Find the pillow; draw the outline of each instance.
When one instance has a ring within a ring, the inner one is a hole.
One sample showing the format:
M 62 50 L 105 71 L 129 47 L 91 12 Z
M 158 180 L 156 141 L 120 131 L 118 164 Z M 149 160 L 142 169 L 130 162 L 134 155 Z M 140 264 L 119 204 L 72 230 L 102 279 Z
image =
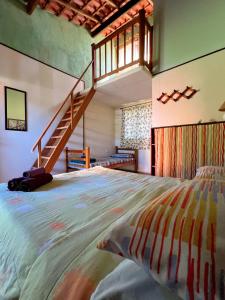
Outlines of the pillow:
M 90 300 L 106 300 L 104 299 L 117 300 L 119 299 L 126 300 L 180 300 L 180 297 L 176 296 L 173 292 L 165 287 L 161 286 L 148 274 L 141 268 L 136 264 L 130 260 L 125 259 L 110 273 L 100 282 L 95 291 L 92 295 Z
M 144 207 L 129 217 L 121 219 L 102 241 L 97 246 L 98 248 L 112 252 L 131 259 L 137 263 L 150 274 L 160 283 L 174 290 L 181 298 L 193 300 L 196 299 L 224 299 L 225 287 L 225 181 L 206 180 L 196 180 L 186 181 L 177 186 L 170 189 L 158 197 L 151 201 Z
M 199 168 L 198 167 L 196 174 L 195 179 L 212 179 L 221 180 L 225 180 L 225 167 L 215 166 L 204 166 Z

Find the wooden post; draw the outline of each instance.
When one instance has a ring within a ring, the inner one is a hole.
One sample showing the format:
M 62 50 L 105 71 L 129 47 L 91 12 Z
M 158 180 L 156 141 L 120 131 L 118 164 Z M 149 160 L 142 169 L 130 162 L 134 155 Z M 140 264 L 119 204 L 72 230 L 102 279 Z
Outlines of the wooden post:
M 118 146 L 115 146 L 115 150 L 117 154 L 118 152 Z
M 96 74 L 95 74 L 96 58 L 96 54 L 95 43 L 94 43 L 91 45 L 92 49 L 92 61 L 93 59 L 92 66 L 92 86 L 94 86 L 95 82 L 95 78 Z
M 139 65 L 143 66 L 144 64 L 144 58 L 145 40 L 145 10 L 143 9 L 139 11 Z
M 153 65 L 153 26 L 151 26 L 150 37 L 150 71 L 152 71 Z
M 85 150 L 85 168 L 89 169 L 90 167 L 90 147 L 86 147 Z
M 68 171 L 68 147 L 66 147 L 65 149 L 66 157 L 66 161 L 65 159 L 66 165 L 66 174 Z
M 73 98 L 72 94 L 70 95 L 71 101 L 71 117 L 70 115 L 71 121 L 70 119 L 71 123 L 71 129 L 73 129 Z
M 136 149 L 134 150 L 135 162 L 135 172 L 138 172 L 138 150 Z
M 41 139 L 38 144 L 38 167 L 41 167 Z

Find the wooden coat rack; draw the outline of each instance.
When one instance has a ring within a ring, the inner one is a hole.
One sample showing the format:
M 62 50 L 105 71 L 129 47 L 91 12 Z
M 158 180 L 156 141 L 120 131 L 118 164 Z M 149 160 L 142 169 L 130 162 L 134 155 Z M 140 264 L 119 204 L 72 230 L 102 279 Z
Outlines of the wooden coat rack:
M 191 87 L 187 86 L 182 93 L 178 90 L 174 90 L 171 94 L 169 94 L 162 92 L 161 96 L 158 98 L 156 99 L 159 101 L 164 104 L 166 104 L 170 99 L 176 102 L 182 98 L 189 99 L 193 97 L 196 92 L 197 94 L 198 90 L 194 89 Z

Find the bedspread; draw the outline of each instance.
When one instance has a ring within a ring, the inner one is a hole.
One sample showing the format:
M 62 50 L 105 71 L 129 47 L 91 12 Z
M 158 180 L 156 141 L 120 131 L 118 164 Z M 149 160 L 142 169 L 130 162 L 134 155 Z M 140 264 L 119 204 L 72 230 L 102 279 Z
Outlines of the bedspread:
M 96 244 L 105 234 L 117 220 L 130 213 L 143 205 L 148 201 L 173 186 L 180 183 L 179 179 L 154 177 L 96 167 L 88 170 L 57 175 L 52 182 L 32 193 L 14 192 L 7 191 L 5 184 L 0 184 L 0 299 L 9 299 L 20 296 L 21 300 L 69 299 L 84 300 L 89 299 L 99 281 L 117 266 L 121 259 L 114 255 L 96 249 Z

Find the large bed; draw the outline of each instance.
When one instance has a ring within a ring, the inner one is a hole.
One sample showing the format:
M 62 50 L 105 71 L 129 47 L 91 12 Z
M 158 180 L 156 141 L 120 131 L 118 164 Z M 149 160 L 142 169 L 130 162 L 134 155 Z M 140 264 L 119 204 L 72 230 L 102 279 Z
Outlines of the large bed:
M 78 300 L 99 299 L 97 295 L 93 296 L 100 281 L 118 266 L 123 259 L 117 255 L 104 251 L 98 250 L 96 246 L 99 241 L 117 222 L 143 206 L 152 199 L 169 189 L 180 184 L 180 180 L 175 178 L 160 178 L 98 167 L 86 170 L 56 175 L 52 182 L 32 193 L 14 192 L 8 191 L 6 184 L 0 184 L 0 299 L 42 300 L 49 299 L 74 299 Z

